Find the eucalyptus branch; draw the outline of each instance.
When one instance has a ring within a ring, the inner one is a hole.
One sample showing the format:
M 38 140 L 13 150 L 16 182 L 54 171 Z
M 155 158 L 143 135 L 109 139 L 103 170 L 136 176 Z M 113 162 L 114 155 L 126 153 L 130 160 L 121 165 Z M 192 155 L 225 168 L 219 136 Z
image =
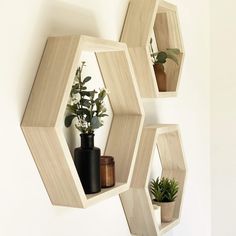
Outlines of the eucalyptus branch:
M 99 93 L 95 90 L 91 91 L 87 90 L 85 84 L 91 80 L 90 75 L 82 79 L 82 72 L 86 62 L 82 62 L 80 67 L 76 71 L 74 82 L 71 91 L 70 95 L 72 99 L 71 100 L 71 104 L 67 105 L 68 110 L 68 114 L 65 119 L 65 126 L 67 127 L 71 126 L 71 124 L 74 118 L 77 118 L 77 122 L 75 125 L 76 128 L 83 133 L 93 133 L 95 128 L 96 130 L 103 125 L 102 117 L 109 115 L 105 114 L 106 108 L 102 105 L 104 99 L 107 95 L 107 89 L 101 89 Z M 81 97 L 78 99 L 77 94 Z M 97 97 L 95 96 L 97 93 Z

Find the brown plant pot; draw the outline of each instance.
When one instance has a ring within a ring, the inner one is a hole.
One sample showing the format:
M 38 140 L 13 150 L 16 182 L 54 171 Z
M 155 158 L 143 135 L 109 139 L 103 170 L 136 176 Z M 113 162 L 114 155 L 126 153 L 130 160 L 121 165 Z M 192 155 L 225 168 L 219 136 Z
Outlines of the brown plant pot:
M 161 207 L 161 221 L 164 222 L 171 222 L 173 219 L 175 206 L 175 202 L 156 202 L 154 203 Z
M 167 86 L 166 73 L 165 73 L 163 64 L 154 64 L 153 66 L 154 70 L 157 83 L 159 91 L 162 92 L 166 92 L 167 90 Z

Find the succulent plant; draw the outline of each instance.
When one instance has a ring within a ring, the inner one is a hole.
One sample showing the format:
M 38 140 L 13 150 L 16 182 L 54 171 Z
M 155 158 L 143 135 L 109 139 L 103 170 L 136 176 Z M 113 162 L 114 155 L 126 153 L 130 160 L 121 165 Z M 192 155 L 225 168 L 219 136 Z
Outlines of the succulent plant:
M 172 202 L 176 199 L 179 188 L 179 184 L 178 183 L 175 179 L 171 179 L 164 177 L 163 176 L 160 180 L 159 177 L 155 180 L 154 178 L 150 183 L 150 190 L 154 198 L 153 200 L 157 202 Z

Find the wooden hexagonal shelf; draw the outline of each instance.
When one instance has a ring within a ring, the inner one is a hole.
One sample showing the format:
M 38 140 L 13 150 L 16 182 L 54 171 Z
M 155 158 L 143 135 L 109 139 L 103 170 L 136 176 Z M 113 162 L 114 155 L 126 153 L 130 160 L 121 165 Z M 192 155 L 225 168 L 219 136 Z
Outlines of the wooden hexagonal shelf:
M 176 6 L 164 1 L 154 0 L 131 0 L 129 6 L 121 37 L 121 42 L 127 43 L 133 64 L 141 95 L 144 98 L 168 97 L 172 96 L 176 96 L 178 88 L 184 53 L 182 40 L 179 25 Z M 153 31 L 155 35 L 158 51 L 167 49 L 168 48 L 178 48 L 181 53 L 177 56 L 179 65 L 168 59 L 164 65 L 167 76 L 167 91 L 163 92 L 159 92 L 158 86 L 152 64 L 150 53 L 150 39 Z
M 137 235 L 159 236 L 166 232 L 176 225 L 179 222 L 181 207 L 186 171 L 180 136 L 178 126 L 174 125 L 157 125 L 144 128 L 142 134 L 134 172 L 132 180 L 131 187 L 127 192 L 120 194 L 120 196 L 122 203 L 130 229 L 131 233 Z M 179 190 L 175 205 L 174 220 L 169 223 L 161 223 L 161 226 L 159 227 L 155 218 L 152 202 L 149 191 L 150 174 L 154 151 L 157 146 L 162 167 L 162 176 L 176 179 L 179 183 Z
M 125 44 L 86 36 L 67 36 L 65 37 L 50 37 L 47 42 L 46 46 L 23 118 L 21 126 L 30 149 L 47 191 L 52 203 L 51 204 L 74 207 L 86 207 L 108 197 L 116 195 L 128 189 L 130 184 L 143 122 L 143 109 L 140 101 L 140 97 L 127 47 Z M 64 114 L 72 85 L 82 50 L 87 51 L 91 51 L 95 53 L 106 88 L 110 91 L 109 98 L 113 113 L 113 119 L 106 145 L 105 154 L 114 156 L 116 161 L 116 181 L 115 187 L 104 189 L 99 193 L 86 195 L 81 184 L 62 130 L 64 123 Z

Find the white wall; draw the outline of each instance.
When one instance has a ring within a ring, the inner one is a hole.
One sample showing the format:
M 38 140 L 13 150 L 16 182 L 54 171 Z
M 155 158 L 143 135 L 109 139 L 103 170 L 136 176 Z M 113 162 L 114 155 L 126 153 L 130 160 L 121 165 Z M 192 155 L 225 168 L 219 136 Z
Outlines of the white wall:
M 0 200 L 0 235 L 7 236 L 55 236 L 70 236 L 74 235 L 89 236 L 95 235 L 104 236 L 129 236 L 129 231 L 123 211 L 118 197 L 111 198 L 88 209 L 74 209 L 52 206 L 48 197 L 20 128 L 21 120 L 47 37 L 55 34 L 59 35 L 80 33 L 118 40 L 129 0 L 102 0 L 98 1 L 86 0 L 54 0 L 50 1 L 44 0 L 1 0 L 0 15 L 1 42 L 0 47 L 0 89 L 1 125 L 0 140 L 1 145 L 0 154 L 0 185 L 1 189 Z M 182 214 L 181 224 L 168 234 L 176 236 L 211 236 L 210 217 L 209 130 L 209 30 L 209 8 L 205 0 L 177 0 L 172 2 L 178 4 L 186 55 L 178 98 L 164 99 L 156 101 L 144 101 L 145 109 L 148 115 L 146 122 L 180 123 L 186 161 L 189 169 Z
M 235 25 L 236 19 L 235 13 L 236 3 L 234 0 L 227 0 L 223 2 L 218 0 L 212 0 L 211 3 L 211 153 L 212 193 L 212 227 L 214 236 L 220 236 L 224 235 L 231 236 L 236 236 L 235 218 L 236 202 L 235 204 L 236 194 L 236 190 L 235 186 L 236 180 L 236 127 L 235 123 L 236 117 L 236 87 L 235 64 L 236 46 L 235 48 L 236 36 L 236 29 Z

